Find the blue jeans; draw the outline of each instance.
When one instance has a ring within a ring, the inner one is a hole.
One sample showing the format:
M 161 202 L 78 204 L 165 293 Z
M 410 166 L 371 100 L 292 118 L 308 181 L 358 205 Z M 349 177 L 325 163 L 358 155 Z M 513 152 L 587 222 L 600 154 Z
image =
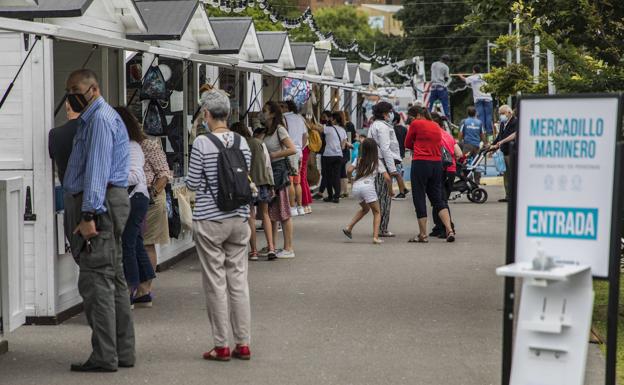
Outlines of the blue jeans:
M 493 135 L 493 102 L 488 100 L 477 100 L 475 103 L 476 113 L 477 111 L 477 117 L 482 123 L 485 131 L 487 135 Z
M 450 119 L 451 117 L 451 113 L 450 109 L 448 89 L 443 86 L 432 86 L 430 91 L 429 104 L 429 110 L 433 112 L 433 106 L 436 100 L 440 100 L 442 104 L 444 110 L 444 114 Z
M 124 271 L 128 287 L 135 288 L 141 283 L 155 278 L 155 273 L 148 256 L 144 247 L 142 231 L 142 224 L 147 212 L 149 204 L 149 198 L 141 193 L 135 193 L 130 199 L 130 212 L 122 236 L 122 243 Z

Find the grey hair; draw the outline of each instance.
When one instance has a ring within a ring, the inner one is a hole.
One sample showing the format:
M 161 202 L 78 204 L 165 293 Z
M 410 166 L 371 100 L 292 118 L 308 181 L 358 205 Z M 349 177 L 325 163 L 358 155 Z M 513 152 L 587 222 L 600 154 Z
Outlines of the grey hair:
M 229 116 L 231 107 L 229 97 L 225 93 L 220 90 L 214 89 L 202 93 L 201 98 L 202 109 L 207 111 L 211 114 L 214 119 L 219 120 L 227 120 L 228 116 Z
M 499 111 L 500 113 L 513 112 L 510 106 L 506 104 L 504 104 L 499 107 Z

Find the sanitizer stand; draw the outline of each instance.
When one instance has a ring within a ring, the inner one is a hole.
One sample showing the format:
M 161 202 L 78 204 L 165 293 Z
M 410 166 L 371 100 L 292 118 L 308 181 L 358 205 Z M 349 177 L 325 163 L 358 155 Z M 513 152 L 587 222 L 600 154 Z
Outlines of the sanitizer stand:
M 583 385 L 584 381 L 594 296 L 590 266 L 558 266 L 546 271 L 533 270 L 531 263 L 516 263 L 496 269 L 496 275 L 523 279 L 521 299 L 514 345 L 510 385 Z

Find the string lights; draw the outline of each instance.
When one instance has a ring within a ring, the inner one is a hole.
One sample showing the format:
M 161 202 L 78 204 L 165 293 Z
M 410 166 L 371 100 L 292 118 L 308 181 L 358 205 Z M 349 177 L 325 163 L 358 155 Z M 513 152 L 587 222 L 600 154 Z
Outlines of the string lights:
M 298 28 L 305 24 L 309 27 L 319 40 L 329 41 L 334 48 L 340 52 L 345 53 L 355 52 L 364 60 L 368 62 L 374 61 L 381 65 L 392 65 L 396 73 L 405 78 L 409 79 L 411 76 L 401 70 L 388 55 L 384 56 L 377 55 L 376 53 L 366 53 L 361 50 L 357 41 L 354 40 L 345 45 L 335 39 L 333 32 L 324 33 L 319 30 L 311 10 L 309 7 L 297 18 L 287 18 L 282 15 L 275 9 L 271 5 L 267 0 L 242 0 L 238 1 L 228 0 L 206 0 L 206 4 L 214 8 L 217 8 L 226 13 L 241 13 L 246 9 L 256 7 L 263 11 L 263 13 L 269 16 L 271 22 L 281 24 L 285 29 L 289 30 Z

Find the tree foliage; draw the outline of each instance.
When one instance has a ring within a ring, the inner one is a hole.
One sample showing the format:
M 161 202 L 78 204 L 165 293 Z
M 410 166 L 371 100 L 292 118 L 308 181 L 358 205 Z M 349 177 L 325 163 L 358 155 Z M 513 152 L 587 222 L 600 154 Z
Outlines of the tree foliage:
M 555 55 L 557 64 L 553 76 L 553 80 L 559 92 L 604 92 L 624 90 L 624 43 L 624 2 L 617 0 L 550 0 L 546 2 L 537 0 L 518 0 L 510 4 L 504 0 L 467 0 L 472 4 L 473 12 L 467 19 L 467 24 L 475 24 L 487 19 L 513 16 L 521 25 L 522 38 L 518 41 L 507 38 L 499 40 L 501 44 L 519 44 L 523 52 L 531 52 L 533 35 L 541 36 L 542 53 L 549 48 Z M 500 95 L 510 94 L 511 90 L 526 92 L 546 91 L 542 87 L 534 88 L 525 86 L 532 83 L 532 74 L 526 65 L 520 65 L 525 67 L 526 71 L 521 71 L 519 67 L 513 68 L 499 68 L 486 79 L 492 83 L 491 88 Z M 516 80 L 512 83 L 495 81 L 506 77 Z

